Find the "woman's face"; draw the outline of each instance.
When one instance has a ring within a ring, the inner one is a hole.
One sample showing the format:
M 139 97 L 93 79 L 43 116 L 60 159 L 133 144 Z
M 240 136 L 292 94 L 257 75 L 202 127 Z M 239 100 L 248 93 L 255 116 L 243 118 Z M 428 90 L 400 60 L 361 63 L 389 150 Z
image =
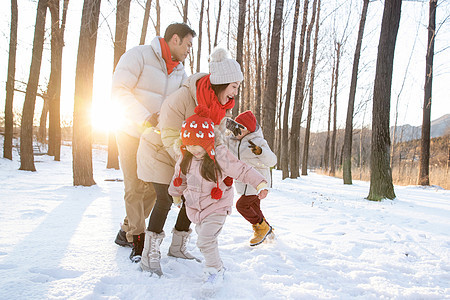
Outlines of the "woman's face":
M 206 153 L 206 151 L 202 146 L 198 145 L 187 145 L 186 148 L 186 150 L 190 152 L 193 156 L 199 159 L 203 158 L 203 157 Z
M 233 82 L 229 84 L 228 84 L 227 88 L 219 93 L 218 98 L 219 102 L 223 105 L 224 105 L 229 101 L 235 97 L 238 93 L 238 89 L 240 85 L 240 81 L 236 81 L 238 82 Z

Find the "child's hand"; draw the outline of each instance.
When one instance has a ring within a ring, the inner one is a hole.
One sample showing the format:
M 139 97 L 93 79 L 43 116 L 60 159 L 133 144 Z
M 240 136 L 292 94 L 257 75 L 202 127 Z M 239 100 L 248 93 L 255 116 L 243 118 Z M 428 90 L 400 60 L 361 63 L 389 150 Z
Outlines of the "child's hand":
M 249 140 L 250 146 L 248 146 L 255 155 L 260 155 L 262 152 L 262 148 L 253 143 L 251 140 Z
M 182 201 L 181 197 L 172 196 L 173 202 L 178 208 L 181 208 L 182 204 Z
M 267 196 L 268 192 L 269 192 L 267 188 L 263 189 L 258 193 L 258 197 L 259 199 L 263 199 Z

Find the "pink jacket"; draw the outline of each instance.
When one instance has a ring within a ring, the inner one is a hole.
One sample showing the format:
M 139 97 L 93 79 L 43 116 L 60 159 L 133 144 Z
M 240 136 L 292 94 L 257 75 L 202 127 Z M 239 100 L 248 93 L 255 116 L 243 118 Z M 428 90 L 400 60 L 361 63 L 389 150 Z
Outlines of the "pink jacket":
M 170 196 L 179 197 L 184 194 L 187 215 L 191 222 L 198 224 L 207 216 L 214 213 L 219 213 L 230 214 L 233 203 L 234 191 L 232 186 L 226 186 L 223 180 L 227 175 L 237 180 L 251 185 L 256 188 L 261 183 L 267 181 L 262 175 L 252 167 L 236 158 L 228 149 L 224 144 L 216 147 L 216 153 L 215 158 L 222 170 L 222 175 L 219 179 L 219 187 L 223 192 L 222 199 L 216 200 L 211 197 L 211 190 L 218 185 L 214 182 L 208 181 L 201 176 L 200 172 L 201 160 L 193 157 L 188 174 L 181 173 L 181 177 L 183 181 L 181 185 L 177 187 L 173 185 L 173 181 L 180 173 L 180 169 L 181 157 L 178 161 L 175 167 L 175 173 L 169 187 L 169 192 Z

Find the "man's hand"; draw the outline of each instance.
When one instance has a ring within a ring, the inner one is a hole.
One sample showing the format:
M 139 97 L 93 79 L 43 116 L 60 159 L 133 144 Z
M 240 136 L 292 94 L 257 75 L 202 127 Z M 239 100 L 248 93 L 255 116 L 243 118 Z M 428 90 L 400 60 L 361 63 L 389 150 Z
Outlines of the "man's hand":
M 144 127 L 155 127 L 158 123 L 159 116 L 159 112 L 155 112 L 157 113 L 154 113 L 150 116 L 144 121 Z
M 250 146 L 248 146 L 255 155 L 260 155 L 262 152 L 262 148 L 253 143 L 251 140 L 249 140 Z

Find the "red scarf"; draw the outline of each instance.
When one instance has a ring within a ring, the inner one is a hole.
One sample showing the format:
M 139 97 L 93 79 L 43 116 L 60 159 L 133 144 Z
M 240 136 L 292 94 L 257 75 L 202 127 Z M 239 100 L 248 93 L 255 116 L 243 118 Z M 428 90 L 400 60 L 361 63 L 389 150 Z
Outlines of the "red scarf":
M 170 49 L 166 41 L 162 38 L 159 39 L 159 40 L 161 47 L 162 53 L 162 57 L 166 63 L 167 70 L 168 74 L 172 74 L 171 73 L 174 69 L 180 62 L 178 61 L 173 61 L 172 58 L 171 54 Z
M 226 110 L 234 108 L 235 103 L 234 99 L 230 99 L 224 106 L 219 101 L 211 86 L 210 78 L 210 74 L 203 77 L 197 81 L 197 89 L 196 93 L 197 97 L 198 105 L 203 105 L 207 106 L 210 110 L 210 118 L 217 126 L 226 114 Z

